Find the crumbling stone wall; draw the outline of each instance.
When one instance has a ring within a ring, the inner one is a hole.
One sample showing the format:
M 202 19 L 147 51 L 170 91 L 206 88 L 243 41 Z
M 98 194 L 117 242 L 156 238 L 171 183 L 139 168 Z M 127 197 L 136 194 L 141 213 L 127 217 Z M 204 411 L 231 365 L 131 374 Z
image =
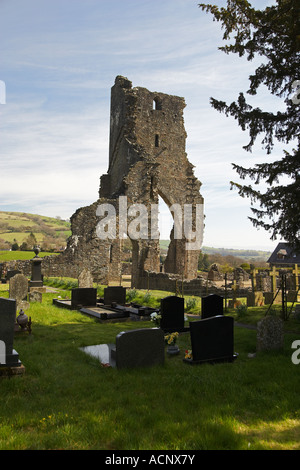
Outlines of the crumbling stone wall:
M 84 268 L 88 268 L 99 282 L 107 283 L 113 280 L 119 280 L 121 275 L 121 253 L 122 241 L 119 237 L 110 239 L 100 239 L 97 235 L 97 225 L 101 219 L 96 213 L 97 207 L 102 204 L 109 203 L 115 207 L 117 219 L 117 233 L 119 228 L 119 196 L 127 196 L 128 205 L 141 204 L 146 206 L 149 214 L 147 239 L 132 239 L 132 285 L 138 288 L 149 271 L 160 273 L 160 259 L 159 238 L 153 238 L 151 232 L 153 221 L 150 217 L 152 204 L 158 205 L 160 195 L 169 208 L 174 204 L 178 204 L 183 214 L 185 204 L 203 207 L 203 199 L 200 193 L 201 184 L 194 175 L 193 166 L 188 160 L 185 149 L 186 133 L 184 126 L 183 111 L 186 103 L 183 98 L 155 92 L 139 87 L 133 88 L 131 82 L 126 78 L 117 76 L 111 91 L 111 102 L 109 164 L 107 173 L 101 176 L 100 181 L 99 199 L 89 206 L 77 210 L 71 219 L 72 235 L 69 240 L 65 252 L 50 263 L 49 270 L 57 266 L 79 272 Z M 188 239 L 183 230 L 181 239 L 175 238 L 174 229 L 170 235 L 170 248 L 164 264 L 164 272 L 178 274 L 188 280 L 196 278 L 199 253 L 202 242 L 202 226 L 198 250 L 185 250 Z M 192 229 L 196 230 L 196 219 L 194 211 Z

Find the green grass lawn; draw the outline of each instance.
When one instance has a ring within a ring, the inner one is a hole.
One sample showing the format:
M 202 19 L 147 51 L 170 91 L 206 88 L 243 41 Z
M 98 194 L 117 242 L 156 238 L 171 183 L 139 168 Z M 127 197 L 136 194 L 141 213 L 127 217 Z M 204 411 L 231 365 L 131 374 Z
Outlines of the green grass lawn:
M 33 251 L 10 251 L 2 250 L 4 251 L 0 251 L 0 262 L 19 260 L 27 260 L 32 259 L 35 255 Z M 59 253 L 45 252 L 40 252 L 38 257 L 41 257 L 53 255 L 57 255 Z
M 52 305 L 52 299 L 66 293 L 62 292 L 43 294 L 43 304 L 32 303 L 27 313 L 32 319 L 32 334 L 16 334 L 14 345 L 26 370 L 25 376 L 0 379 L 0 450 L 42 449 L 131 450 L 278 449 L 300 450 L 300 407 L 299 378 L 300 366 L 294 365 L 291 360 L 293 340 L 300 339 L 300 323 L 293 325 L 294 333 L 285 335 L 285 346 L 282 352 L 258 353 L 254 359 L 247 356 L 256 350 L 256 331 L 235 326 L 235 351 L 239 353 L 238 359 L 232 364 L 223 364 L 191 366 L 183 362 L 184 352 L 189 346 L 189 333 L 181 334 L 179 338 L 180 354 L 171 358 L 166 355 L 165 365 L 142 369 L 120 370 L 104 367 L 96 360 L 84 354 L 79 348 L 83 346 L 113 342 L 118 333 L 129 329 L 153 327 L 152 322 L 102 324 L 78 312 L 57 308 Z M 8 298 L 7 286 L 2 284 L 0 295 Z M 162 293 L 151 293 L 153 303 Z M 251 319 L 254 309 L 246 313 Z M 146 292 L 138 292 L 142 299 Z M 263 315 L 262 308 L 257 315 Z

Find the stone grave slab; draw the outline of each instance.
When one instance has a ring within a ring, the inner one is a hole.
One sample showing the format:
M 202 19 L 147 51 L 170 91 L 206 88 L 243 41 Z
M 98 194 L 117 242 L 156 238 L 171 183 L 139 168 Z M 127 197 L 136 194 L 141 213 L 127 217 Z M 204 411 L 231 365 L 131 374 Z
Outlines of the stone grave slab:
M 204 319 L 216 316 L 223 315 L 223 302 L 224 298 L 223 297 L 216 294 L 211 294 L 209 295 L 201 298 L 201 318 Z
M 183 331 L 188 328 L 184 328 L 184 298 L 175 296 L 169 296 L 161 299 L 161 304 L 160 313 L 162 317 L 160 327 L 166 332 Z
M 185 362 L 192 364 L 227 362 L 233 362 L 238 355 L 234 352 L 234 322 L 233 318 L 222 315 L 191 322 L 190 323 L 190 332 L 192 351 L 192 359 L 184 359 Z

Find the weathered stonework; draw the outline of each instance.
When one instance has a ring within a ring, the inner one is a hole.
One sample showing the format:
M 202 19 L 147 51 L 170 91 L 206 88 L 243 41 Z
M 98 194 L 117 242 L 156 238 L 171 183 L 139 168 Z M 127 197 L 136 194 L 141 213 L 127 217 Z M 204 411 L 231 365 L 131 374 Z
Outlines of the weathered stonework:
M 151 239 L 151 228 L 154 220 L 150 218 L 152 204 L 158 207 L 159 195 L 169 207 L 177 203 L 184 213 L 184 205 L 189 204 L 203 208 L 203 199 L 199 191 L 201 184 L 194 175 L 193 166 L 188 160 L 185 149 L 186 137 L 183 115 L 185 104 L 184 98 L 150 91 L 144 88 L 133 88 L 131 82 L 126 78 L 118 76 L 111 91 L 109 165 L 107 173 L 101 176 L 99 199 L 88 207 L 78 209 L 71 219 L 72 235 L 69 239 L 65 252 L 57 257 L 43 260 L 43 271 L 45 275 L 65 275 L 75 277 L 85 268 L 90 270 L 95 281 L 107 284 L 112 281 L 120 281 L 122 273 L 122 241 L 119 237 L 119 196 L 127 196 L 128 207 L 133 204 L 142 204 L 148 208 L 148 239 L 132 239 L 132 285 L 137 288 L 145 284 L 149 272 L 160 273 L 160 259 L 159 238 Z M 196 279 L 199 253 L 202 242 L 203 223 L 200 232 L 199 249 L 187 250 L 185 232 L 180 240 L 174 237 L 174 228 L 170 236 L 170 248 L 164 264 L 164 272 L 176 274 L 187 280 Z M 103 216 L 96 215 L 97 207 L 110 203 L 115 209 L 117 219 L 116 226 L 117 234 L 116 238 L 102 239 L 97 236 L 97 225 Z M 196 224 L 195 213 L 193 213 L 192 229 L 195 231 Z M 205 216 L 201 215 L 201 223 Z
M 281 318 L 273 316 L 265 316 L 257 325 L 257 351 L 279 350 L 283 348 L 284 340 L 284 334 L 283 321 Z

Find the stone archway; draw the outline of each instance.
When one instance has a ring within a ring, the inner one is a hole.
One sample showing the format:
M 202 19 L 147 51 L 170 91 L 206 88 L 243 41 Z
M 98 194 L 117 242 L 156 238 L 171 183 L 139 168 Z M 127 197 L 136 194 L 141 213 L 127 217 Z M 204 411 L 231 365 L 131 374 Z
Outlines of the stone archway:
M 189 280 L 196 277 L 199 252 L 202 242 L 204 217 L 203 212 L 203 199 L 200 193 L 201 184 L 194 175 L 193 166 L 188 160 L 185 148 L 187 135 L 184 126 L 183 111 L 186 103 L 181 97 L 150 91 L 145 88 L 137 87 L 133 88 L 131 82 L 126 78 L 118 76 L 111 91 L 109 162 L 107 173 L 101 176 L 100 181 L 99 199 L 89 207 L 78 209 L 72 218 L 72 233 L 65 253 L 64 258 L 72 261 L 73 266 L 88 266 L 98 279 L 106 283 L 111 279 L 117 280 L 120 276 L 121 268 L 121 240 L 117 238 L 98 239 L 96 229 L 99 218 L 96 214 L 96 208 L 103 204 L 111 204 L 116 214 L 116 226 L 118 230 L 120 219 L 120 198 L 126 198 L 127 208 L 138 203 L 146 208 L 147 215 L 144 219 L 147 229 L 147 237 L 132 240 L 133 252 L 132 284 L 137 287 L 147 271 L 160 272 L 159 249 L 159 237 L 153 237 L 153 225 L 155 218 L 151 212 L 152 206 L 158 205 L 158 195 L 162 197 L 170 209 L 177 207 L 183 215 L 187 206 L 191 207 L 191 226 L 193 230 L 197 229 L 197 244 L 191 248 L 187 234 L 182 230 L 180 237 L 172 230 L 169 252 L 165 264 L 165 271 L 179 275 Z M 200 212 L 195 211 L 200 207 Z

